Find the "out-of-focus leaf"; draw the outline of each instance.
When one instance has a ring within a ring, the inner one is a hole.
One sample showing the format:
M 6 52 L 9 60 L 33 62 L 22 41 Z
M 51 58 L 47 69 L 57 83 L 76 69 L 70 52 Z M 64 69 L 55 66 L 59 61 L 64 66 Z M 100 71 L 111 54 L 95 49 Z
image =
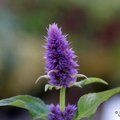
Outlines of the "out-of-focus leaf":
M 120 87 L 119 87 L 117 88 L 116 88 L 102 92 L 97 93 L 93 93 L 87 94 L 81 97 L 78 102 L 78 110 L 76 115 L 75 120 L 80 120 L 84 118 L 88 118 L 92 116 L 96 111 L 99 105 L 105 101 L 106 101 L 111 97 L 116 94 L 120 93 Z
M 77 82 L 76 81 L 75 86 L 80 87 L 82 87 L 89 84 L 96 83 L 100 83 L 108 85 L 109 84 L 105 81 L 99 78 L 91 77 L 86 79 L 79 81 L 81 82 Z
M 47 116 L 49 111 L 48 108 L 43 101 L 38 98 L 27 95 L 19 95 L 17 96 L 11 97 L 6 99 L 0 100 L 0 106 L 13 106 L 22 108 L 28 110 L 32 118 L 35 119 L 47 120 Z

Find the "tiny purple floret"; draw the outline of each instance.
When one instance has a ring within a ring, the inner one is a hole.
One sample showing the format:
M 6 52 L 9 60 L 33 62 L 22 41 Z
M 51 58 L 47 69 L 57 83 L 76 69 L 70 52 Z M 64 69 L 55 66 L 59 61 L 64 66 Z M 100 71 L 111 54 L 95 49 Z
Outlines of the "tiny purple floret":
M 51 105 L 50 106 L 50 114 L 48 116 L 48 120 L 72 120 L 76 112 L 76 108 L 77 109 L 75 105 L 68 105 L 67 108 L 66 106 L 64 111 L 61 111 L 59 105 L 54 106 L 53 104 Z
M 68 87 L 73 84 L 76 80 L 76 78 L 74 77 L 78 72 L 76 68 L 78 65 L 76 61 L 75 60 L 76 56 L 74 52 L 69 46 L 69 44 L 67 40 L 66 39 L 66 35 L 63 35 L 61 30 L 62 29 L 57 27 L 57 24 L 53 23 L 52 25 L 49 25 L 48 33 L 46 37 L 46 46 L 45 44 L 46 51 L 45 55 L 46 65 L 45 70 L 46 68 L 46 73 L 48 74 L 50 78 L 49 83 L 55 86 L 64 87 Z

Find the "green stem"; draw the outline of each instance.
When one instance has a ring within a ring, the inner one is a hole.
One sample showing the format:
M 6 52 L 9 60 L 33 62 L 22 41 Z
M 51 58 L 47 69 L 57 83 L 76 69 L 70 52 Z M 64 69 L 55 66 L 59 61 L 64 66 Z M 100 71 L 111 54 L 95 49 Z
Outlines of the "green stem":
M 60 89 L 60 107 L 61 111 L 64 111 L 65 107 L 65 96 L 66 88 L 61 87 L 63 88 Z

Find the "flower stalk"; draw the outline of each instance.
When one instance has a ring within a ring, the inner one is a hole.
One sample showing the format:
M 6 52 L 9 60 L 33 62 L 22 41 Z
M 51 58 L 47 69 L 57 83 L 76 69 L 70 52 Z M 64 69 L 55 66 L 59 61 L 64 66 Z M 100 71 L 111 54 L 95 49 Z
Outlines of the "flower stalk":
M 66 99 L 65 100 L 66 94 L 66 88 L 62 87 L 60 90 L 60 107 L 61 111 L 64 111 L 65 107 L 65 103 Z

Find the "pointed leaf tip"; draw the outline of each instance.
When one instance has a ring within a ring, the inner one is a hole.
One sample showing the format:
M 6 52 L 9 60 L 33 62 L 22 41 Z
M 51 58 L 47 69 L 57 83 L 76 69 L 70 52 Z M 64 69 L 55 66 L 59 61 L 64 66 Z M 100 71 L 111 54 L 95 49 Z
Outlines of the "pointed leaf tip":
M 81 82 L 77 82 L 76 81 L 75 86 L 79 87 L 83 87 L 90 84 L 97 83 L 101 83 L 107 85 L 109 84 L 105 81 L 99 78 L 91 77 L 86 79 L 79 81 Z
M 116 94 L 120 93 L 120 87 L 119 87 L 117 88 L 116 88 L 109 90 L 97 93 L 91 93 L 84 95 L 79 99 L 78 104 L 78 110 L 76 116 L 74 120 L 80 120 L 84 118 L 90 118 L 96 111 L 100 104 L 106 101 L 111 97 Z

